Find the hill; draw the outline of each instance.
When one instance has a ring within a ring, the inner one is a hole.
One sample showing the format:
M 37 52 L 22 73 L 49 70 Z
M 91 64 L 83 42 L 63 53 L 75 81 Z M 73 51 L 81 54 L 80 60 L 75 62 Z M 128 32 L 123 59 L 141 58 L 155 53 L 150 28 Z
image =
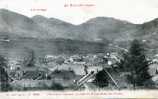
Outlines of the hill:
M 19 44 L 18 46 L 24 47 L 23 43 L 24 45 L 25 43 L 25 47 L 29 47 L 36 50 L 37 52 L 38 47 L 36 46 L 40 46 L 40 49 L 44 49 L 46 50 L 42 50 L 48 52 L 46 49 L 51 49 L 52 53 L 65 53 L 73 51 L 76 53 L 89 53 L 90 50 L 94 50 L 91 52 L 98 52 L 103 47 L 94 47 L 97 46 L 101 46 L 106 47 L 106 49 L 111 45 L 115 45 L 126 48 L 129 46 L 130 41 L 136 38 L 141 40 L 147 44 L 151 52 L 154 50 L 154 53 L 158 53 L 157 52 L 158 45 L 157 47 L 158 39 L 158 19 L 152 20 L 152 21 L 141 24 L 133 24 L 129 22 L 112 18 L 106 17 L 99 17 L 93 18 L 84 23 L 83 23 L 79 25 L 75 25 L 59 20 L 59 19 L 43 17 L 44 16 L 37 15 L 31 18 L 5 9 L 0 9 L 0 33 L 1 39 L 0 37 L 1 46 L 4 46 L 0 48 L 1 49 L 5 49 L 6 46 L 13 46 Z M 11 41 L 8 45 L 4 41 L 4 39 L 10 39 Z M 11 44 L 10 43 L 14 43 L 13 45 Z M 113 47 L 115 46 L 111 46 L 109 47 Z

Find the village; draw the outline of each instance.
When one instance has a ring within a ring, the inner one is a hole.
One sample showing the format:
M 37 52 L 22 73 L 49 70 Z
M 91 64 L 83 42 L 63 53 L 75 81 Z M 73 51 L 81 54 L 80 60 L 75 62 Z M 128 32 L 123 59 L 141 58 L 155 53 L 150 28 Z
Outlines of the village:
M 38 89 L 47 90 L 96 90 L 100 88 L 94 84 L 95 75 L 101 70 L 105 70 L 105 76 L 109 75 L 108 76 L 111 82 L 105 89 L 111 90 L 112 89 L 126 89 L 124 88 L 130 89 L 129 85 L 126 81 L 122 79 L 126 73 L 118 73 L 117 71 L 117 67 L 116 63 L 120 61 L 122 57 L 118 53 L 114 52 L 109 52 L 107 53 L 89 54 L 61 55 L 45 55 L 45 56 L 34 59 L 33 53 L 32 56 L 27 61 L 24 59 L 7 59 L 9 60 L 7 70 L 9 77 L 9 83 L 11 86 L 13 91 L 14 90 L 20 91 L 27 90 L 40 90 Z M 153 56 L 155 57 L 148 59 L 152 61 L 150 61 L 149 72 L 152 77 L 153 82 L 157 83 L 158 78 L 157 73 L 158 75 L 158 55 Z
M 108 61 L 106 54 L 105 56 L 101 54 L 97 55 L 90 54 L 88 55 L 83 56 L 81 55 L 74 55 L 70 56 L 62 55 L 54 56 L 56 55 L 47 55 L 42 58 L 40 57 L 34 66 L 27 67 L 26 61 L 24 66 L 20 60 L 18 61 L 10 61 L 9 67 L 7 71 L 9 72 L 9 76 L 11 80 L 11 83 L 17 90 L 30 89 L 30 88 L 35 89 L 41 87 L 48 88 L 52 86 L 52 84 L 59 84 L 66 88 L 72 86 L 76 86 L 77 81 L 78 81 L 85 76 L 92 72 L 96 73 L 100 70 L 103 69 L 104 64 Z M 111 58 L 111 61 L 108 62 L 110 66 L 112 63 L 112 61 L 117 61 L 113 58 Z M 94 78 L 94 76 L 87 79 L 84 80 L 86 80 L 85 83 L 89 80 L 95 79 Z M 110 58 L 110 54 L 108 53 L 109 56 L 108 57 Z M 109 67 L 108 64 L 107 67 Z

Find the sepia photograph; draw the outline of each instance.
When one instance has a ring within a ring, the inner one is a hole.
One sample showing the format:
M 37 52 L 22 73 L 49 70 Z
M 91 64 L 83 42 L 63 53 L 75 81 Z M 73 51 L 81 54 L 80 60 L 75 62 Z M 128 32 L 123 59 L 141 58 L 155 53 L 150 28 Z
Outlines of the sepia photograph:
M 49 91 L 54 92 L 59 91 L 61 92 L 70 91 L 74 92 L 79 91 L 113 91 L 117 90 L 119 91 L 126 90 L 130 91 L 145 90 L 158 90 L 158 12 L 158 3 L 156 0 L 150 1 L 152 0 L 107 0 L 103 1 L 91 0 L 75 0 L 59 0 L 56 2 L 49 0 L 29 0 L 25 1 L 19 0 L 0 0 L 0 92 L 20 92 Z

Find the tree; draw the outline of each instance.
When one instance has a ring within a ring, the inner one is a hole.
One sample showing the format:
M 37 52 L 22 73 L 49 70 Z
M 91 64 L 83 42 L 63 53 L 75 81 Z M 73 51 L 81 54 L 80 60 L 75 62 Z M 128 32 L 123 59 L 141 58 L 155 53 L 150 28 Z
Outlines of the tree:
M 27 66 L 31 67 L 35 65 L 35 54 L 33 50 L 31 50 L 30 53 L 30 58 L 29 62 Z
M 148 72 L 148 61 L 146 60 L 145 51 L 143 44 L 141 43 L 137 40 L 133 40 L 130 47 L 128 52 L 123 55 L 123 58 L 118 65 L 119 65 L 120 69 L 122 69 L 124 71 L 129 72 L 129 75 L 127 77 L 128 81 L 133 84 L 134 88 L 137 86 L 143 86 L 144 82 L 150 78 L 150 76 Z
M 108 77 L 104 70 L 102 70 L 98 72 L 95 77 L 94 83 L 101 88 L 102 88 L 108 85 L 109 81 L 108 83 Z
M 127 71 L 128 67 L 127 67 L 129 64 L 128 60 L 129 60 L 128 54 L 129 53 L 125 52 L 126 53 L 122 52 L 122 59 L 121 57 L 120 61 L 116 62 L 117 67 L 118 65 L 119 71 Z
M 7 68 L 7 62 L 5 58 L 1 56 L 0 57 L 0 82 L 1 86 L 0 87 L 1 87 L 1 91 L 6 91 L 10 90 L 9 79 L 8 73 L 7 72 L 5 68 Z
M 36 59 L 35 54 L 35 53 L 32 49 L 26 48 L 28 55 L 24 58 L 23 63 L 23 65 L 27 67 L 31 67 L 35 66 L 35 64 L 36 60 L 34 59 Z

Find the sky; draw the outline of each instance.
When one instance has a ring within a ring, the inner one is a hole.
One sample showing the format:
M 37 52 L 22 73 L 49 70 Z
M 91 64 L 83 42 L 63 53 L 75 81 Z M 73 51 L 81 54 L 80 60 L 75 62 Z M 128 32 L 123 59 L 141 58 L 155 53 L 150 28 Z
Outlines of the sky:
M 130 22 L 139 24 L 142 23 L 158 18 L 158 0 L 0 0 L 0 8 L 4 8 L 25 15 L 29 17 L 31 17 L 35 15 L 42 15 L 49 18 L 56 18 L 74 24 L 80 24 L 90 19 L 90 18 L 99 17 L 112 17 L 117 19 L 129 21 Z M 69 5 L 73 4 L 72 5 L 72 6 Z

